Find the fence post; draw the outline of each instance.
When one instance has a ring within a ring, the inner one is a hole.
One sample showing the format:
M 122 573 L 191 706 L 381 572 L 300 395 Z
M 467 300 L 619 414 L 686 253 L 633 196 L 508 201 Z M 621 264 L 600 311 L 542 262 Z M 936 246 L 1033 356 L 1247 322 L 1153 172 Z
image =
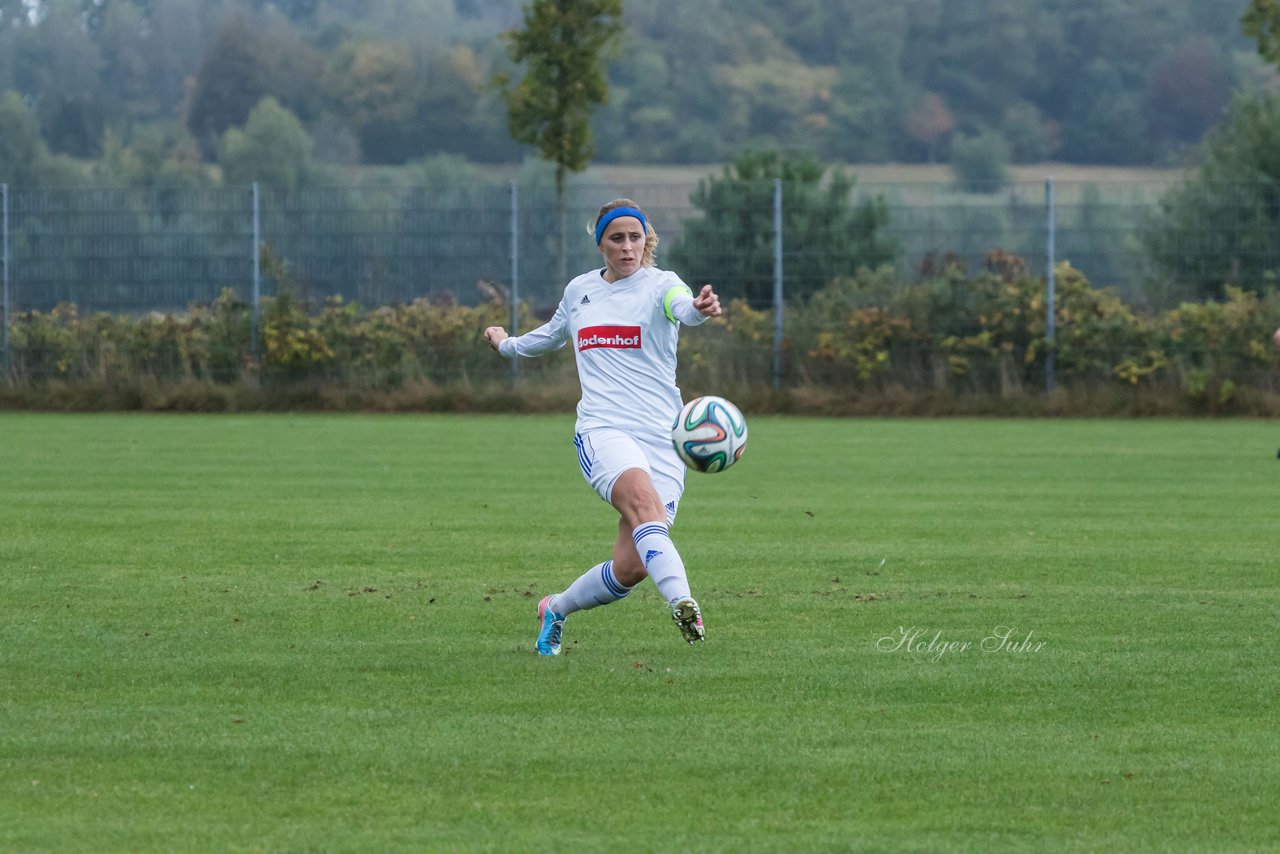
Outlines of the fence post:
M 260 226 L 260 203 L 259 184 L 255 181 L 252 185 L 252 220 L 253 242 L 251 338 L 252 357 L 255 364 L 260 366 L 259 326 L 260 320 L 261 235 Z
M 3 327 L 3 365 L 4 369 L 3 380 L 7 383 L 12 375 L 12 364 L 10 348 L 10 305 L 9 242 L 9 200 L 8 183 L 0 184 L 0 247 L 0 278 L 3 294 L 3 309 L 1 322 Z
M 1047 233 L 1046 264 L 1046 342 L 1047 346 L 1046 359 L 1046 393 L 1052 393 L 1055 387 L 1055 271 L 1055 225 L 1054 184 L 1052 176 L 1046 177 L 1045 188 Z
M 782 178 L 775 178 L 773 199 L 774 241 L 774 299 L 775 315 L 773 377 L 773 386 L 775 391 L 781 389 L 783 326 L 783 279 L 782 188 Z
M 513 179 L 510 183 L 510 252 L 511 274 L 510 305 L 510 322 L 509 335 L 514 336 L 519 335 L 519 236 L 518 213 L 519 208 L 518 183 Z M 519 375 L 519 358 L 511 358 L 510 363 L 511 379 L 514 385 Z

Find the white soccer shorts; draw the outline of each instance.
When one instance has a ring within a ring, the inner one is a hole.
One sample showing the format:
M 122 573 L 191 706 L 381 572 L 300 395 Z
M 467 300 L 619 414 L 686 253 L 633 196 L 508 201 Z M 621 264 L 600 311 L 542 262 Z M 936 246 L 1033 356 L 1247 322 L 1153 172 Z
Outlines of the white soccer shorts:
M 648 473 L 660 498 L 665 506 L 668 526 L 673 524 L 684 487 L 685 466 L 676 454 L 669 438 L 633 435 L 614 428 L 596 428 L 575 435 L 574 440 L 582 473 L 589 484 L 604 501 L 611 503 L 612 490 L 619 476 L 629 469 L 638 468 Z

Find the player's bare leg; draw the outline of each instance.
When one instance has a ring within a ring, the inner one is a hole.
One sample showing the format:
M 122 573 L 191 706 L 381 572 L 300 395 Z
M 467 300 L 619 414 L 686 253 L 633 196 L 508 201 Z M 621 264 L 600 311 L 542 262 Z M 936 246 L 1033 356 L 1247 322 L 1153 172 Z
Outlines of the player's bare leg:
M 684 564 L 670 536 L 665 508 L 647 472 L 641 469 L 632 469 L 623 473 L 614 485 L 610 499 L 620 514 L 619 533 L 614 550 L 614 572 L 622 583 L 633 586 L 648 574 L 671 607 L 673 618 L 683 637 L 690 643 L 705 639 L 705 632 L 699 607 L 691 595 Z

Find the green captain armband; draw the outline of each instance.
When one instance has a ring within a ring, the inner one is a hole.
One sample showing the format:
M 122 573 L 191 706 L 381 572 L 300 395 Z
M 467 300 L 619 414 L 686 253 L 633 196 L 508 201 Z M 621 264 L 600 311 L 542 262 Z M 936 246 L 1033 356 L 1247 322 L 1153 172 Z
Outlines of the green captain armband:
M 669 288 L 664 296 L 663 302 L 664 314 L 674 323 L 679 321 L 672 312 L 672 303 L 675 298 L 682 294 L 686 294 L 692 297 L 692 291 L 688 286 L 683 284 Z

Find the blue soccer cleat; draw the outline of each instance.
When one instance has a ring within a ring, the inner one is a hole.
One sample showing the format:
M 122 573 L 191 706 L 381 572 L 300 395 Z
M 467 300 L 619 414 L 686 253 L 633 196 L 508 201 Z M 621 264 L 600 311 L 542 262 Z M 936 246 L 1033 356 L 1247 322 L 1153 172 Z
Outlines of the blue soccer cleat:
M 547 595 L 539 602 L 538 611 L 538 618 L 540 625 L 540 630 L 536 644 L 536 650 L 540 655 L 553 656 L 560 654 L 561 648 L 561 638 L 565 617 L 554 611 L 550 606 L 552 595 Z

